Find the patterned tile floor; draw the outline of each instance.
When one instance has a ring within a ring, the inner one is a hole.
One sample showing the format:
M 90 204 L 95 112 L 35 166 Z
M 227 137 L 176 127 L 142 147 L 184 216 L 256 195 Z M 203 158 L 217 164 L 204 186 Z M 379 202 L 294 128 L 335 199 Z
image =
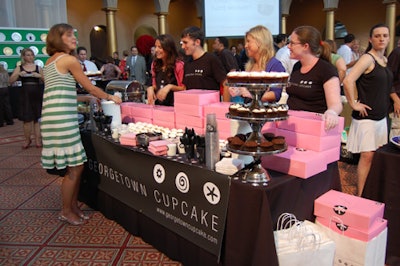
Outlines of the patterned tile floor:
M 23 143 L 22 123 L 15 119 L 15 125 L 0 127 L 0 265 L 182 265 L 179 263 L 171 260 L 138 237 L 131 235 L 115 222 L 107 219 L 100 213 L 82 205 L 83 210 L 91 216 L 89 222 L 82 226 L 71 226 L 57 220 L 57 216 L 60 209 L 60 191 L 61 178 L 48 174 L 40 166 L 40 150 L 32 145 L 29 149 L 24 150 L 20 149 Z M 352 194 L 356 194 L 355 166 L 340 162 L 340 171 L 343 191 Z

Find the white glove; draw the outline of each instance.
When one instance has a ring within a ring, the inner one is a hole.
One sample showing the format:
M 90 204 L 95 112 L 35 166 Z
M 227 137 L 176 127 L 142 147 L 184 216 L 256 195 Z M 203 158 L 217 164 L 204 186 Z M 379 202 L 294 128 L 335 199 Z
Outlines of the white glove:
M 325 111 L 322 117 L 325 122 L 325 130 L 329 130 L 332 129 L 337 126 L 339 121 L 339 117 L 338 115 L 334 110 L 330 109 L 329 109 Z

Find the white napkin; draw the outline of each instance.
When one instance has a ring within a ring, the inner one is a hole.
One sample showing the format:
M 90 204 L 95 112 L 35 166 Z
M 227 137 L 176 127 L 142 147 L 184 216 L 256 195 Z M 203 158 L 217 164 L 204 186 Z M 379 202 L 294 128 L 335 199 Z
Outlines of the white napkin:
M 223 158 L 222 160 L 216 163 L 215 168 L 216 172 L 227 175 L 232 175 L 244 167 L 244 163 L 243 160 L 235 158 Z

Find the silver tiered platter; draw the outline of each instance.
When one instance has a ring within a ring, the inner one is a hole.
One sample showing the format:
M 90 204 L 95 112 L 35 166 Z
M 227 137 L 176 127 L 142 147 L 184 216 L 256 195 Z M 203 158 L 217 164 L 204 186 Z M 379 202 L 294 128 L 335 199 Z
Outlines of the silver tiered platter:
M 262 150 L 259 146 L 253 151 L 235 148 L 227 144 L 227 150 L 234 153 L 244 155 L 252 156 L 254 159 L 253 163 L 249 164 L 243 169 L 237 172 L 233 177 L 235 179 L 239 179 L 245 182 L 255 185 L 267 185 L 271 177 L 267 170 L 262 167 L 261 162 L 261 156 L 270 155 L 281 153 L 287 150 L 287 144 L 285 143 L 281 148 L 268 151 Z M 250 117 L 234 116 L 227 112 L 226 117 L 230 119 L 245 121 L 249 124 L 252 130 L 252 131 L 245 141 L 255 141 L 258 145 L 262 142 L 266 141 L 261 132 L 262 127 L 265 123 L 270 122 L 286 120 L 287 116 L 274 117 L 268 118 L 267 117 L 263 118 Z M 273 83 L 229 83 L 228 86 L 235 87 L 246 87 L 252 96 L 252 101 L 249 106 L 250 110 L 263 107 L 261 100 L 262 96 L 265 92 L 269 91 L 271 87 L 286 87 L 287 83 L 271 82 Z

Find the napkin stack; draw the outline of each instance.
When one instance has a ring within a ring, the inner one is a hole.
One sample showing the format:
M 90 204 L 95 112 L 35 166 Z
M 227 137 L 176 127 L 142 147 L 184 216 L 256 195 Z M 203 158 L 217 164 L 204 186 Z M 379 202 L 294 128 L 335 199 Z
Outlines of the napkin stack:
M 223 159 L 215 164 L 215 168 L 216 172 L 227 175 L 232 175 L 244 167 L 244 163 L 243 160 L 235 158 L 223 158 Z
M 119 139 L 121 145 L 134 146 L 138 145 L 137 144 L 136 139 L 136 133 L 126 133 L 121 135 Z
M 148 150 L 150 152 L 154 155 L 166 155 L 168 150 L 168 149 L 167 145 L 171 142 L 164 140 L 155 140 L 157 141 L 152 141 L 149 143 Z

